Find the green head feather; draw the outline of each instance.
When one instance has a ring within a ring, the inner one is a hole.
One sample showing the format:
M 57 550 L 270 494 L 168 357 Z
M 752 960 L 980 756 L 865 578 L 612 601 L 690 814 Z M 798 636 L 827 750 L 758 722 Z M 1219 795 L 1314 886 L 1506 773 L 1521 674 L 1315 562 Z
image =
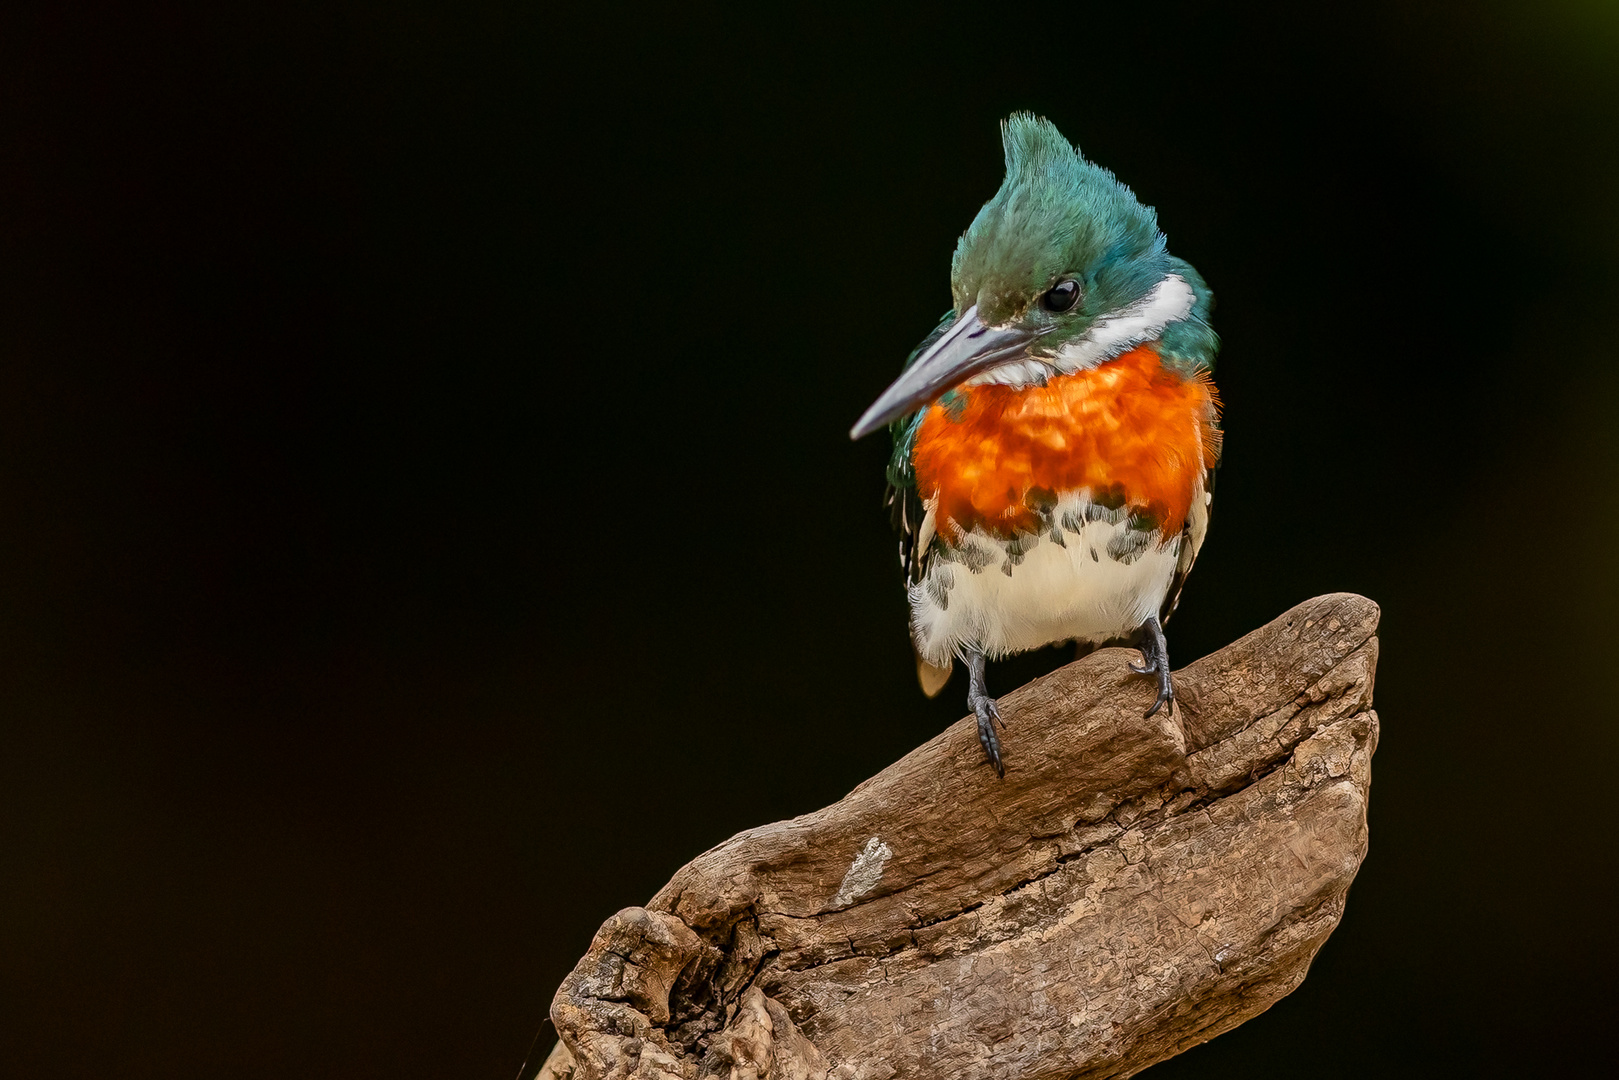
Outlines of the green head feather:
M 1003 123 L 1006 176 L 995 196 L 985 204 L 958 243 L 952 263 L 951 283 L 955 306 L 906 361 L 907 369 L 952 327 L 958 313 L 977 305 L 977 317 L 989 326 L 1024 329 L 1030 333 L 1029 355 L 1047 362 L 1051 370 L 1073 370 L 1073 365 L 1101 363 L 1150 333 L 1163 363 L 1185 374 L 1213 368 L 1220 341 L 1208 323 L 1214 297 L 1199 273 L 1188 263 L 1169 254 L 1153 208 L 1143 206 L 1111 172 L 1086 160 L 1048 120 L 1019 112 Z M 915 411 L 889 425 L 895 444 L 887 475 L 892 488 L 903 493 L 915 485 L 911 451 L 923 413 Z M 1080 285 L 1080 299 L 1067 311 L 1049 311 L 1040 300 L 1057 283 L 1070 279 Z M 1179 290 L 1165 295 L 1160 289 L 1168 284 Z
M 1003 123 L 1006 176 L 998 192 L 981 210 L 959 242 L 952 263 L 952 291 L 958 311 L 976 302 L 980 318 L 991 325 L 1052 325 L 1033 352 L 1050 355 L 1068 341 L 1082 336 L 1096 321 L 1141 299 L 1167 274 L 1177 272 L 1179 262 L 1169 255 L 1153 209 L 1142 205 L 1111 172 L 1086 160 L 1049 120 L 1018 112 Z M 1057 316 L 1040 308 L 1039 298 L 1064 278 L 1076 281 L 1083 291 L 1075 309 Z

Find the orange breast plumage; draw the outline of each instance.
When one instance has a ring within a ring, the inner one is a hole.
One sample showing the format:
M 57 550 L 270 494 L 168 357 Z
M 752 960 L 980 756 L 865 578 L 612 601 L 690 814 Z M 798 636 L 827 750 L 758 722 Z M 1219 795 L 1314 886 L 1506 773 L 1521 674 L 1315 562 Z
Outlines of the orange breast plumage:
M 1219 453 L 1218 396 L 1206 371 L 1185 375 L 1164 366 L 1151 345 L 1138 347 L 1094 369 L 1054 377 L 1044 386 L 1021 388 L 993 384 L 959 387 L 928 408 L 917 434 L 912 452 L 919 495 L 934 508 L 938 532 L 947 542 L 969 530 L 1006 538 L 1043 529 L 1042 518 L 1062 495 L 1085 490 L 1094 502 L 1127 508 L 1133 516 L 1154 521 L 1163 539 L 1179 535 L 1203 471 L 1216 463 Z

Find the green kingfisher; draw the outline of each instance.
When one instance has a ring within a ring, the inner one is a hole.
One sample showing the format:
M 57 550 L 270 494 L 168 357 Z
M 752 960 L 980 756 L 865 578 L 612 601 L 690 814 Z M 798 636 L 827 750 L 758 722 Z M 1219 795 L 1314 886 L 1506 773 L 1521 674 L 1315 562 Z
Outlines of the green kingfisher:
M 1213 295 L 1191 265 L 1169 254 L 1155 214 L 1108 171 L 1085 159 L 1048 120 L 1020 112 L 1002 124 L 1006 178 L 957 243 L 950 272 L 954 307 L 910 355 L 900 375 L 852 427 L 853 439 L 889 424 L 893 439 L 887 493 L 901 541 L 919 679 L 929 697 L 941 690 L 958 656 L 969 671 L 968 701 L 989 763 L 1004 777 L 997 703 L 986 690 L 985 661 L 1058 643 L 1075 642 L 1081 653 L 1111 643 L 1139 648 L 1143 663 L 1130 669 L 1154 679 L 1156 694 L 1146 716 L 1174 700 L 1164 629 L 1206 535 L 1221 440 L 1219 401 L 1211 376 L 1219 341 L 1209 324 Z

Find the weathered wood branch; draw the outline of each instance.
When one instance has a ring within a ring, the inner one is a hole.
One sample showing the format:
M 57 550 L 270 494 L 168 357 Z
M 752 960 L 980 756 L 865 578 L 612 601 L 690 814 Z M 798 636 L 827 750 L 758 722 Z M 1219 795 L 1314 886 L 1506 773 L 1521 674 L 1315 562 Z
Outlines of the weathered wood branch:
M 1366 799 L 1379 722 L 1371 709 L 1379 609 L 1366 598 L 1340 593 L 1315 599 L 1175 675 L 1178 708 L 1146 720 L 1151 686 L 1125 669 L 1134 652 L 1101 650 L 1001 699 L 1009 725 L 1005 781 L 984 764 L 971 718 L 958 723 L 824 810 L 742 833 L 688 863 L 645 908 L 629 908 L 608 919 L 551 1006 L 562 1041 L 539 1075 L 557 1080 L 968 1078 L 1125 1077 L 1249 1020 L 1296 987 L 1336 922 L 1367 847 Z

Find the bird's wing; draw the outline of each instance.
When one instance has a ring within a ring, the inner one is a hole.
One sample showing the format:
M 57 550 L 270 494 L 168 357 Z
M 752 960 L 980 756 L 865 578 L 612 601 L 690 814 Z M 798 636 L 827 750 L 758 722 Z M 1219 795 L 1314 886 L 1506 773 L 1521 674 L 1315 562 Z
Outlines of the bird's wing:
M 907 586 L 916 583 L 925 575 L 930 558 L 934 536 L 932 513 L 926 509 L 917 490 L 912 455 L 915 440 L 924 412 L 919 411 L 896 420 L 889 425 L 894 447 L 888 465 L 885 499 L 894 526 L 900 535 L 900 560 L 905 571 Z M 940 338 L 955 320 L 954 310 L 946 313 L 938 325 L 909 355 L 902 370 L 908 369 L 924 351 Z
M 930 561 L 933 535 L 933 514 L 926 509 L 915 486 L 911 484 L 903 487 L 888 486 L 886 497 L 892 522 L 899 535 L 899 553 L 901 565 L 905 571 L 907 587 L 924 578 Z
M 1211 510 L 1217 465 L 1205 469 L 1193 492 L 1193 498 L 1182 533 L 1182 541 L 1175 571 L 1160 611 L 1160 624 L 1166 624 L 1177 607 L 1182 589 L 1206 536 Z
M 935 513 L 925 506 L 918 494 L 914 481 L 903 487 L 889 486 L 887 496 L 895 526 L 900 534 L 900 559 L 906 574 L 907 587 L 913 585 L 926 575 L 933 555 Z M 916 651 L 913 643 L 918 681 L 926 697 L 934 698 L 943 690 L 951 674 L 953 663 L 947 660 L 943 667 L 931 664 Z
M 1215 302 L 1213 294 L 1200 274 L 1185 260 L 1171 258 L 1171 266 L 1193 287 L 1195 302 L 1188 318 L 1175 323 L 1166 330 L 1157 348 L 1164 362 L 1187 377 L 1204 378 L 1213 371 L 1220 341 L 1208 322 Z M 1177 566 L 1160 612 L 1160 623 L 1166 623 L 1175 610 L 1183 587 L 1206 536 L 1219 460 L 1219 404 L 1210 382 L 1211 412 L 1209 419 L 1215 432 L 1214 454 L 1195 489 L 1184 528 Z
M 912 456 L 916 435 L 924 414 L 919 411 L 901 418 L 890 425 L 893 448 L 888 466 L 885 499 L 894 526 L 900 535 L 899 552 L 908 588 L 926 576 L 934 545 L 934 513 L 925 506 L 917 489 Z M 916 655 L 918 680 L 925 695 L 932 698 L 942 690 L 949 678 L 953 664 L 938 668 Z M 944 315 L 938 325 L 908 356 L 902 370 L 908 369 L 924 351 L 940 338 L 956 319 L 953 309 Z

